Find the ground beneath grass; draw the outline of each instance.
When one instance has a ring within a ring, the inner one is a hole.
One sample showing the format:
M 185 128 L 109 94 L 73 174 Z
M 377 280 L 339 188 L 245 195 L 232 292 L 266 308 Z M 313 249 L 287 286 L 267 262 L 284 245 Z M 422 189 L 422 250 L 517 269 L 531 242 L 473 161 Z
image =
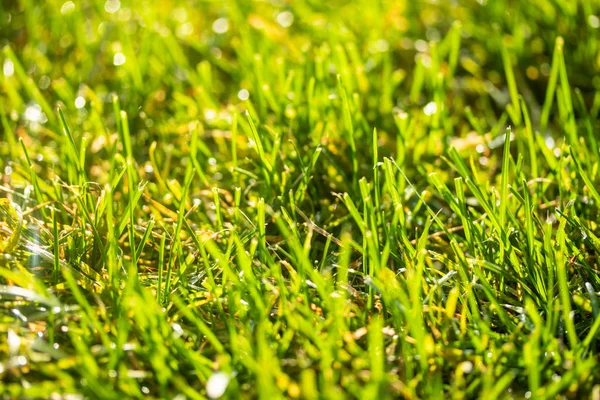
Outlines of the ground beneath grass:
M 4 399 L 245 398 L 360 399 L 415 398 L 600 398 L 600 264 L 600 149 L 600 2 L 594 0 L 336 1 L 251 1 L 7 0 L 0 2 L 0 326 L 0 397 Z

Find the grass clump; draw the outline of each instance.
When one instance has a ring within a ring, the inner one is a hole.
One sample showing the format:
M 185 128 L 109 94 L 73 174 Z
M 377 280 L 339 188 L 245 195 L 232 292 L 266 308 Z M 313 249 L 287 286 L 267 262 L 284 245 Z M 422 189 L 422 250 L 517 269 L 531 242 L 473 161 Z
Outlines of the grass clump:
M 4 398 L 226 398 L 575 398 L 600 393 L 599 342 L 599 195 L 600 5 L 597 1 L 447 1 L 133 2 L 124 0 L 46 1 L 19 0 L 1 5 L 0 156 L 0 264 L 0 392 Z

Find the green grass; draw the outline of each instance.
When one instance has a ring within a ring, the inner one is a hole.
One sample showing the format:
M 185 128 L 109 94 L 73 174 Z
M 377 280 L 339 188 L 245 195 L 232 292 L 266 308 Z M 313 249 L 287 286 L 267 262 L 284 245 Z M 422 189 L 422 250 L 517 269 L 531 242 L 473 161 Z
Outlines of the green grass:
M 0 2 L 0 268 L 0 398 L 132 398 L 199 399 L 224 393 L 226 398 L 534 398 L 585 398 L 600 395 L 600 225 L 600 151 L 600 4 L 597 0 L 463 1 L 151 1 L 108 0 L 54 1 L 17 0 Z

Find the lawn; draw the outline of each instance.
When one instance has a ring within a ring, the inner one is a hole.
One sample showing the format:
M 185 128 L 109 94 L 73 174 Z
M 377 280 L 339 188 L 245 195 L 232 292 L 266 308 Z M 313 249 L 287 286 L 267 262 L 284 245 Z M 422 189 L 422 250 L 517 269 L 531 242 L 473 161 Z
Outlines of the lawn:
M 0 375 L 0 399 L 195 399 L 212 398 L 391 399 L 600 398 L 600 0 L 270 0 L 163 0 L 1 0 L 0 5 Z

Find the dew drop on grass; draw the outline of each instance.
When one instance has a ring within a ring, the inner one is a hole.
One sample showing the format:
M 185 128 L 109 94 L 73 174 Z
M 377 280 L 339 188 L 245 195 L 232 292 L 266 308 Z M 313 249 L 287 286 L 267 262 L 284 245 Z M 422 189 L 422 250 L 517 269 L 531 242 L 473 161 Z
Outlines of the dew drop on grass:
M 560 150 L 557 146 L 557 148 L 554 148 L 553 152 L 555 156 L 555 157 L 559 158 L 561 155 L 561 148 Z
M 461 364 L 461 367 L 464 374 L 469 374 L 473 369 L 473 363 L 469 361 L 466 361 Z
M 14 65 L 11 60 L 7 59 L 5 59 L 3 66 L 3 72 L 6 77 L 12 76 L 14 73 Z
M 126 62 L 126 58 L 124 54 L 120 52 L 119 52 L 115 54 L 113 58 L 113 63 L 115 66 L 119 66 L 124 64 Z
M 211 121 L 215 119 L 217 117 L 217 113 L 214 110 L 208 109 L 204 112 L 205 119 L 208 121 Z
M 9 329 L 7 333 L 7 342 L 9 354 L 14 354 L 18 353 L 20 347 L 21 341 L 18 335 L 11 329 Z
M 223 34 L 227 32 L 229 28 L 228 21 L 226 18 L 219 18 L 213 22 L 212 27 L 213 31 L 218 34 Z
M 399 118 L 401 120 L 405 120 L 408 118 L 408 114 L 403 110 L 399 108 L 394 108 L 394 112 L 398 119 Z
M 61 14 L 65 15 L 69 13 L 74 10 L 75 6 L 75 4 L 71 1 L 66 1 L 62 6 L 60 12 L 61 10 Z
M 286 28 L 290 27 L 293 23 L 294 19 L 294 15 L 290 12 L 288 11 L 284 11 L 280 13 L 279 13 L 277 17 L 277 21 L 279 25 L 285 28 Z
M 81 96 L 78 96 L 75 100 L 75 104 L 76 108 L 80 109 L 84 107 L 86 103 L 85 99 Z
M 121 4 L 119 0 L 107 0 L 104 7 L 105 11 L 109 13 L 114 13 L 120 9 Z
M 317 289 L 317 285 L 313 282 L 310 280 L 308 279 L 305 281 L 308 286 L 312 288 Z
M 249 97 L 249 91 L 245 89 L 241 89 L 238 93 L 238 98 L 243 101 L 247 100 Z
M 427 42 L 423 40 L 417 40 L 414 44 L 417 51 L 421 52 L 425 52 L 428 50 L 429 46 Z
M 41 107 L 38 105 L 31 105 L 26 108 L 25 113 L 25 119 L 26 119 L 33 122 L 37 122 L 40 120 L 41 116 Z
M 221 397 L 225 392 L 227 388 L 230 378 L 228 374 L 221 372 L 215 372 L 208 380 L 206 386 L 206 393 L 208 397 L 215 399 Z
M 435 102 L 429 102 L 424 108 L 423 110 L 426 115 L 430 116 L 436 113 L 437 111 L 437 106 Z
M 172 326 L 172 328 L 174 332 L 174 336 L 177 338 L 181 337 L 184 333 L 183 329 L 182 329 L 181 325 L 177 324 L 178 323 L 173 323 Z
M 44 90 L 48 88 L 50 86 L 51 82 L 51 80 L 49 76 L 45 75 L 40 78 L 38 83 L 40 88 L 40 89 Z

